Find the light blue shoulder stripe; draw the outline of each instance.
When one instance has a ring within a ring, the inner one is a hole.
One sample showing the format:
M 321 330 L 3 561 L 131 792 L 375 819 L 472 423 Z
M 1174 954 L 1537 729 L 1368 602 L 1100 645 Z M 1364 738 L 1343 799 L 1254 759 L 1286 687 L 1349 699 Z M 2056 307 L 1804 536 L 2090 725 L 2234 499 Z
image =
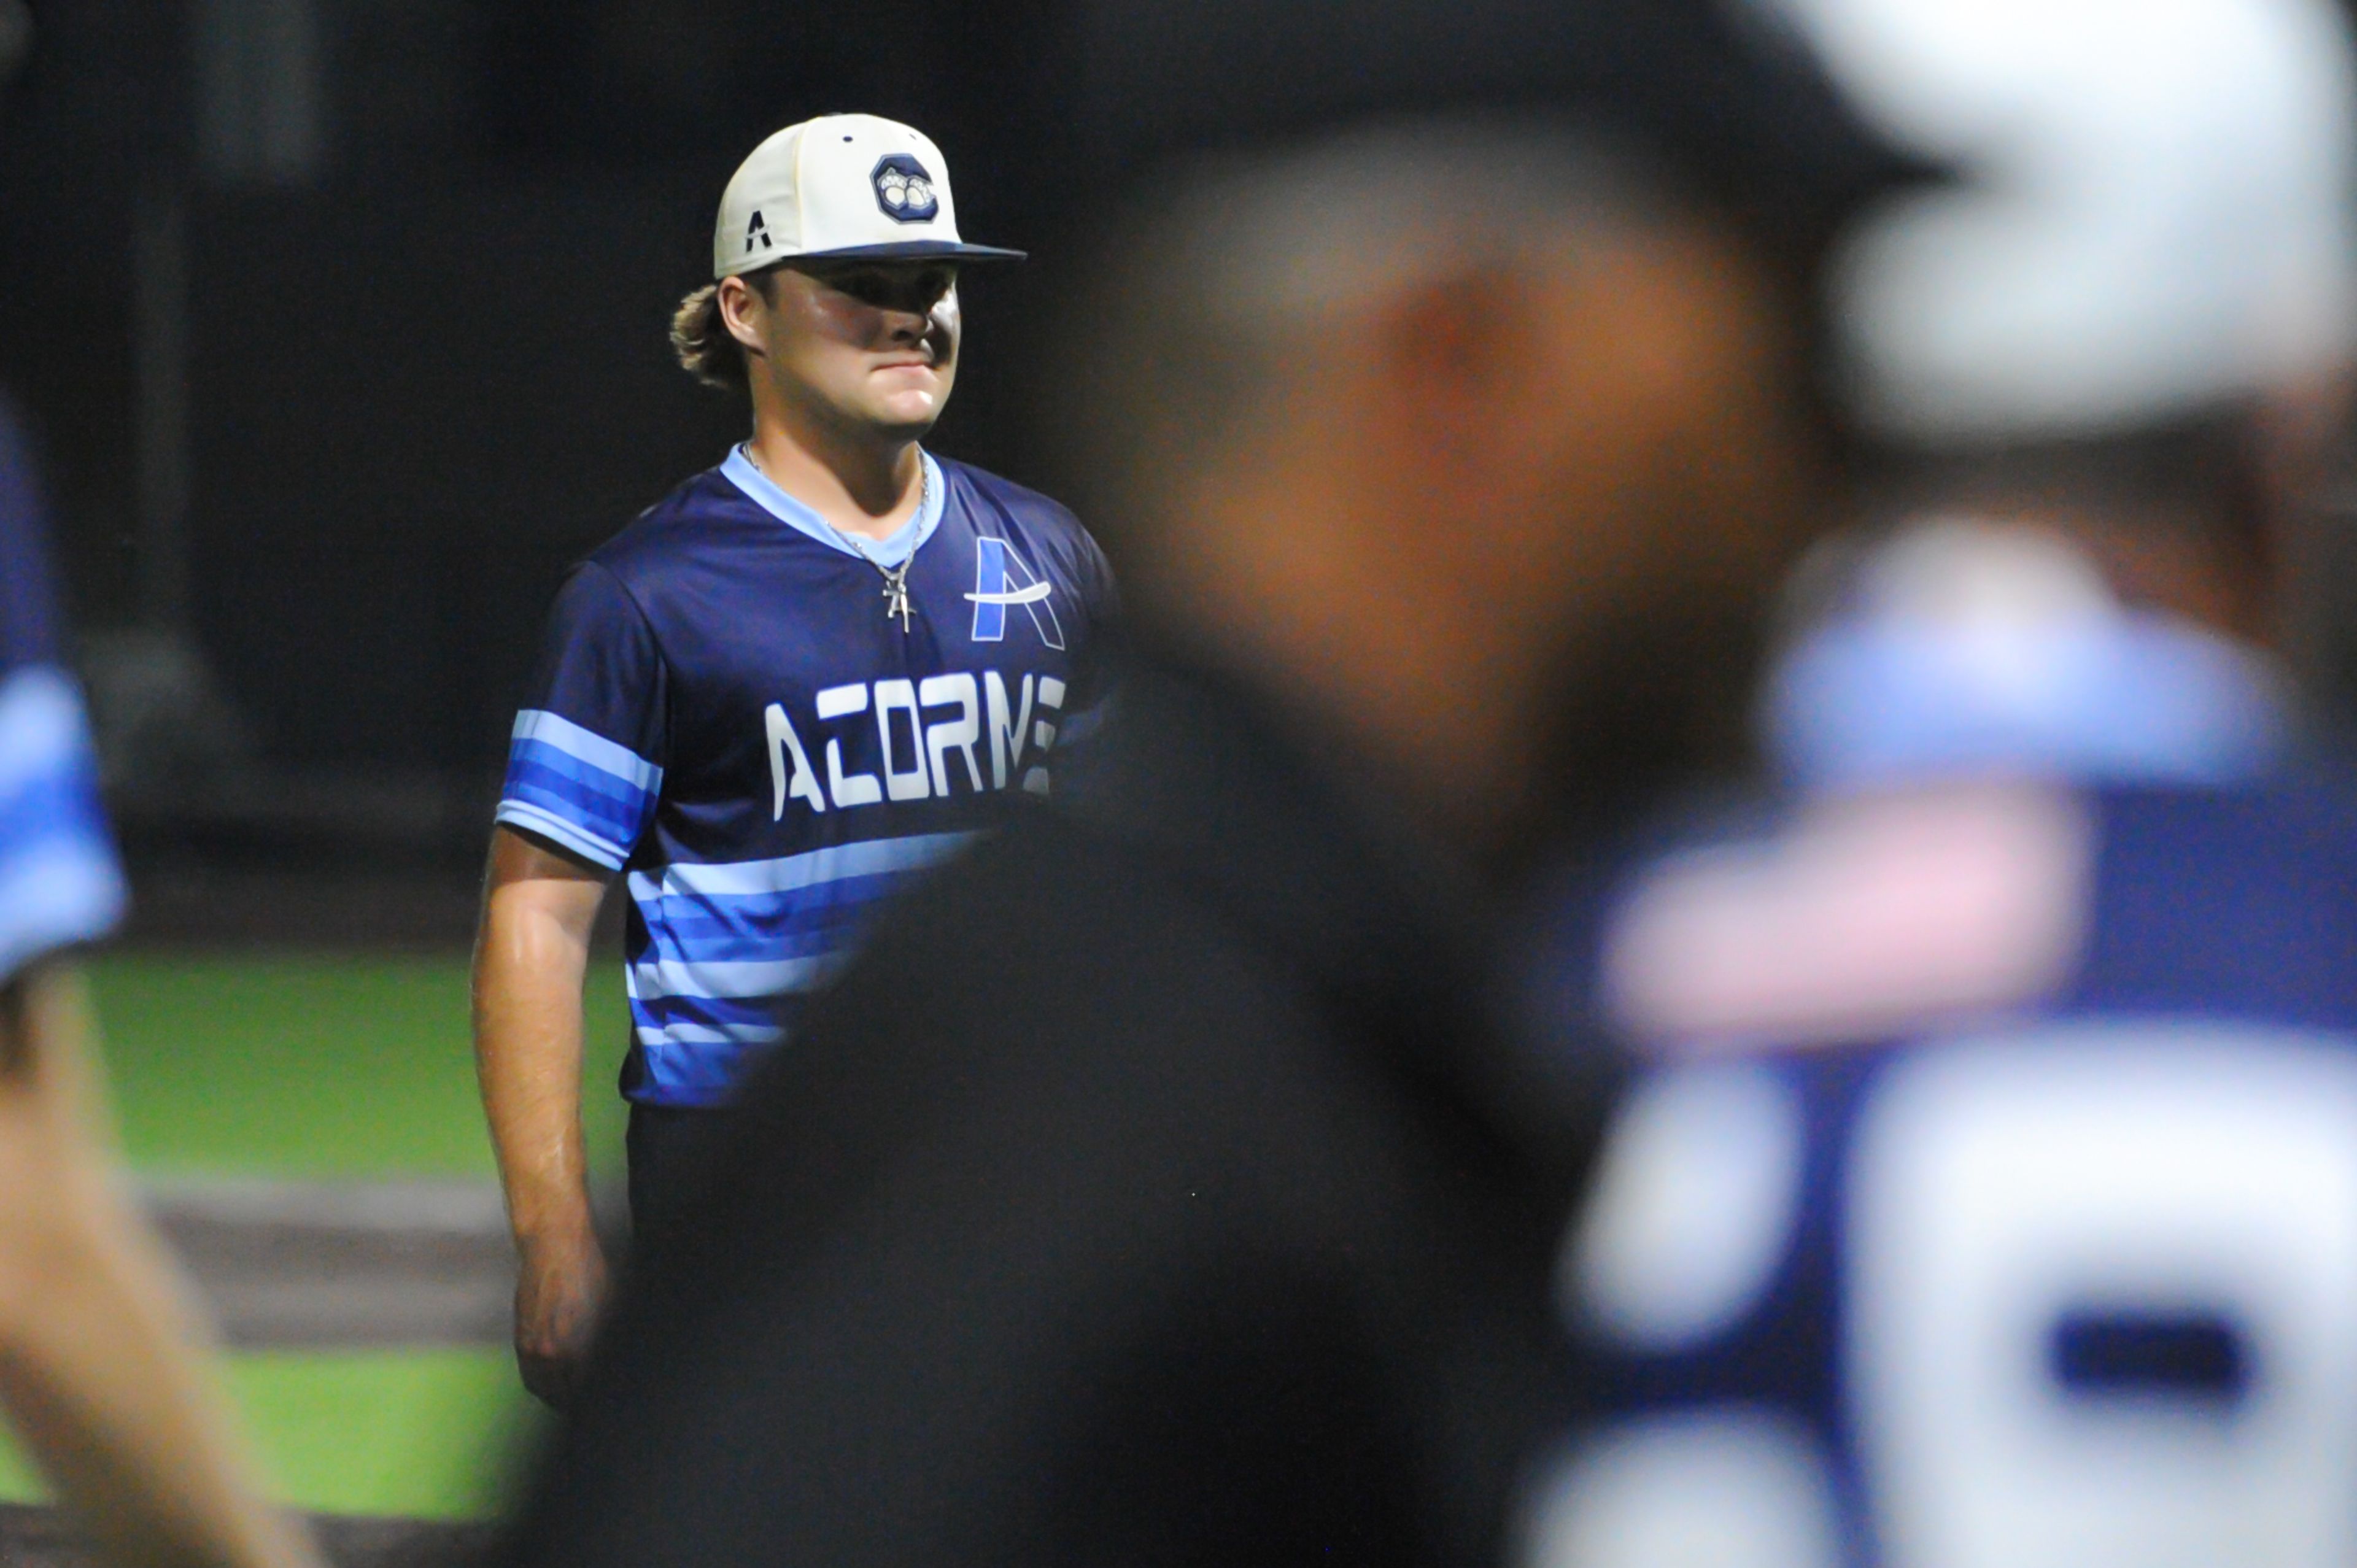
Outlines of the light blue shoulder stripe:
M 52 666 L 27 666 L 0 679 L 0 980 L 47 951 L 104 936 L 119 920 L 128 897 L 96 797 L 94 762 L 80 695 L 70 676 Z
M 640 1027 L 636 1036 L 644 1047 L 744 1046 L 773 1043 L 782 1038 L 784 1031 L 780 1026 L 734 1026 L 719 1027 L 682 1024 L 655 1027 Z
M 817 511 L 779 487 L 750 462 L 741 444 L 731 450 L 720 467 L 724 477 L 770 514 L 817 542 L 847 555 L 860 556 L 885 566 L 897 566 L 914 553 L 937 529 L 946 503 L 946 480 L 931 456 L 919 449 L 924 474 L 924 499 L 916 517 L 883 540 L 865 541 L 857 549 L 826 523 Z
M 1763 709 L 1770 753 L 1803 787 L 1830 791 L 1993 770 L 2092 783 L 2236 784 L 2263 775 L 2277 764 L 2291 744 L 2292 721 L 2281 677 L 2261 656 L 2216 634 L 2155 611 L 2109 609 L 2069 624 L 2007 628 L 2001 660 L 1991 657 L 1992 636 L 1895 615 L 1834 622 L 1807 637 L 1771 671 Z
M 121 918 L 128 898 L 122 874 L 107 846 L 89 837 L 59 835 L 25 852 L 0 859 L 0 981 L 8 978 L 26 963 L 61 948 L 97 940 L 113 930 Z
M 849 878 L 918 869 L 945 860 L 977 836 L 973 831 L 906 836 L 836 845 L 770 860 L 700 865 L 674 864 L 660 873 L 633 872 L 630 880 L 631 897 L 643 903 L 665 897 L 759 897 L 800 890 Z
M 519 711 L 511 734 L 511 741 L 533 740 L 626 781 L 650 795 L 659 791 L 664 770 L 620 745 L 547 710 Z
M 0 679 L 0 800 L 80 763 L 88 754 L 87 730 L 79 692 L 66 672 L 46 664 L 23 666 Z

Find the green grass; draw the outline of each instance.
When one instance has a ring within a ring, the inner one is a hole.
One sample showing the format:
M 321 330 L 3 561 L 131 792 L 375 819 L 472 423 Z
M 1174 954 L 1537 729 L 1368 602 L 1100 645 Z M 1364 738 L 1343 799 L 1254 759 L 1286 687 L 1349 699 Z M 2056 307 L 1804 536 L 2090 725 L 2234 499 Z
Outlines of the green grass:
M 508 1498 L 516 1462 L 545 1418 L 517 1385 L 511 1358 L 501 1350 L 468 1348 L 350 1352 L 264 1352 L 230 1357 L 224 1377 L 264 1473 L 279 1501 L 312 1512 L 461 1520 L 491 1516 Z M 38 1501 L 46 1495 L 40 1477 L 18 1450 L 0 1433 L 0 1501 Z
M 117 1119 L 129 1162 L 142 1173 L 350 1180 L 492 1176 L 493 1166 L 476 1098 L 469 1043 L 466 964 L 462 958 L 228 957 L 109 953 L 91 965 Z M 537 1419 L 505 1349 L 485 1348 L 248 1353 L 229 1357 L 225 1379 L 281 1500 L 314 1511 L 446 1518 L 482 1517 L 499 1505 L 516 1450 Z M 610 957 L 597 964 L 588 992 L 590 1059 L 584 1111 L 595 1169 L 619 1175 L 622 1109 L 612 1086 L 626 1026 L 619 980 Z M 21 1501 L 39 1496 L 38 1482 L 19 1455 L 0 1440 L 0 1498 Z
M 115 1109 L 128 1160 L 144 1172 L 306 1177 L 491 1176 L 494 1168 L 476 1096 L 469 1040 L 467 971 L 463 958 L 227 957 L 113 953 L 91 964 Z M 615 961 L 597 961 L 588 989 L 586 1126 L 596 1169 L 619 1174 L 622 1106 L 612 1088 L 627 1022 Z
M 506 1500 L 515 1459 L 539 1425 L 540 1408 L 520 1389 L 511 1356 L 495 1348 L 337 1353 L 276 1352 L 239 1355 L 230 1364 L 229 1383 L 266 1472 L 285 1500 L 311 1511 L 457 1519 L 484 1517 Z

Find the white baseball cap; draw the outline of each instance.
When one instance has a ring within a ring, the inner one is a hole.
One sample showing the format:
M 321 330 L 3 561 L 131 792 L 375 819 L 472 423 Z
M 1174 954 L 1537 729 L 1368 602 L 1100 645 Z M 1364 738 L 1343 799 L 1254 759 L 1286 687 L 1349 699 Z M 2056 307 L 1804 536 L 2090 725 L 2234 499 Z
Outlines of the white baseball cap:
M 2357 83 L 2348 25 L 2333 0 L 1761 0 L 1797 27 L 1869 123 L 1899 145 L 1954 169 L 1956 181 L 1889 200 L 1855 227 L 1833 274 L 1833 315 L 1853 411 L 1868 430 L 1925 444 L 2090 436 L 2135 429 L 2345 365 L 2357 345 Z
M 793 258 L 833 257 L 888 260 L 947 258 L 963 261 L 1023 259 L 1023 252 L 964 243 L 958 235 L 945 161 L 933 142 L 910 126 L 866 114 L 833 114 L 808 120 L 776 133 L 757 146 L 733 175 L 722 198 L 714 234 L 715 279 L 754 271 Z

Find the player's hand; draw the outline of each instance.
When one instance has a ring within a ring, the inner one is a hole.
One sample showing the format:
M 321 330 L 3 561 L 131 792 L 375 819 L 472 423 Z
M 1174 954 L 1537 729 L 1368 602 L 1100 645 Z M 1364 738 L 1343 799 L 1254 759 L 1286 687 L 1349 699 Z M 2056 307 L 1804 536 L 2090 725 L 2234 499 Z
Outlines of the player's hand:
M 528 1240 L 522 1245 L 514 1310 L 514 1344 L 522 1380 L 531 1392 L 552 1406 L 561 1409 L 568 1403 L 608 1287 L 608 1265 L 595 1234 L 586 1231 L 579 1236 Z

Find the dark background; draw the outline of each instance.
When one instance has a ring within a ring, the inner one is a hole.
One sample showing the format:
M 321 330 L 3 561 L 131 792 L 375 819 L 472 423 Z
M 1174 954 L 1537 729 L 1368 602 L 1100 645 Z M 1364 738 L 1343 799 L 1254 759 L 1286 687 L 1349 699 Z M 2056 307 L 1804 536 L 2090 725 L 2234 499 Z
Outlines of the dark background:
M 152 918 L 176 869 L 413 875 L 461 891 L 481 854 L 512 714 L 533 661 L 542 616 L 565 567 L 687 476 L 716 461 L 747 423 L 739 400 L 695 384 L 670 360 L 664 332 L 674 302 L 708 278 L 710 218 L 729 172 L 764 134 L 813 113 L 856 108 L 910 120 L 945 149 L 968 238 L 1035 249 L 1044 261 L 967 274 L 968 355 L 936 448 L 1053 489 L 1022 412 L 1050 328 L 1071 330 L 1053 263 L 1077 250 L 1103 166 L 1076 124 L 1123 124 L 1138 106 L 1090 96 L 1071 1 L 877 0 L 807 5 L 740 0 L 39 0 L 33 50 L 0 100 L 0 372 L 45 456 L 111 801 Z M 2357 670 L 2357 525 L 2339 541 L 2316 665 L 2329 680 Z M 218 886 L 182 901 L 194 922 L 223 919 Z M 464 929 L 446 899 L 434 929 Z
M 726 448 L 747 423 L 737 399 L 694 384 L 669 358 L 664 328 L 679 295 L 708 279 L 711 216 L 729 172 L 764 134 L 813 113 L 856 108 L 909 120 L 943 146 L 968 237 L 1024 247 L 1056 191 L 1070 100 L 1054 8 L 894 0 L 823 6 L 683 0 L 57 0 L 36 6 L 35 46 L 0 105 L 0 233 L 11 285 L 0 293 L 0 371 L 46 458 L 58 538 L 117 813 L 138 863 L 339 857 L 355 865 L 469 865 L 479 854 L 514 705 L 533 663 L 543 612 L 565 566 Z M 968 362 L 934 446 L 1022 478 L 1027 467 L 1012 410 L 1042 285 L 1017 267 L 968 278 Z

